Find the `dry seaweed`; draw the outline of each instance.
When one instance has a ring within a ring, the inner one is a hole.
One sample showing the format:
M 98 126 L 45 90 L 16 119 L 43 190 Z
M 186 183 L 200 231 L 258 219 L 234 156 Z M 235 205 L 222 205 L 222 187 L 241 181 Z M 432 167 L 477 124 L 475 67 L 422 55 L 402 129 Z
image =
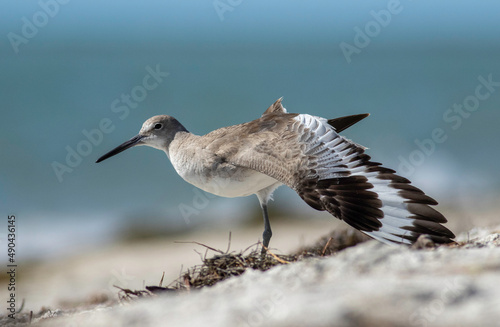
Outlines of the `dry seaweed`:
M 297 251 L 297 255 L 304 257 L 320 257 L 332 255 L 349 247 L 351 247 L 363 242 L 370 240 L 371 238 L 364 234 L 354 229 L 333 230 L 331 233 L 321 238 L 312 246 L 302 248 Z
M 200 255 L 202 263 L 188 269 L 180 274 L 180 277 L 175 280 L 166 287 L 162 287 L 163 279 L 163 275 L 158 286 L 146 286 L 144 290 L 136 291 L 120 288 L 119 297 L 120 300 L 129 300 L 146 296 L 158 295 L 168 293 L 188 292 L 199 289 L 203 287 L 212 286 L 221 281 L 234 276 L 238 276 L 250 269 L 265 271 L 275 266 L 297 261 L 307 257 L 321 257 L 331 255 L 346 248 L 368 240 L 368 237 L 356 231 L 350 230 L 341 230 L 339 231 L 334 231 L 328 235 L 323 237 L 313 246 L 300 249 L 297 253 L 289 255 L 276 254 L 266 248 L 266 255 L 262 255 L 260 249 L 262 243 L 257 243 L 238 253 L 230 252 L 231 234 L 229 236 L 228 247 L 226 251 L 219 250 L 199 242 L 178 242 L 181 243 L 191 243 L 204 247 L 206 250 L 204 255 Z M 210 252 L 215 252 L 215 256 L 207 257 Z
M 216 284 L 218 282 L 234 276 L 240 275 L 248 269 L 264 271 L 269 269 L 274 266 L 289 263 L 297 260 L 297 255 L 277 255 L 268 250 L 266 255 L 262 256 L 258 246 L 253 249 L 246 255 L 247 250 L 237 253 L 229 253 L 218 250 L 197 242 L 192 242 L 217 253 L 214 257 L 207 258 L 207 251 L 202 259 L 202 264 L 194 266 L 181 274 L 181 276 L 167 287 L 155 286 L 147 286 L 145 289 L 153 294 L 158 294 L 173 291 L 189 291 Z

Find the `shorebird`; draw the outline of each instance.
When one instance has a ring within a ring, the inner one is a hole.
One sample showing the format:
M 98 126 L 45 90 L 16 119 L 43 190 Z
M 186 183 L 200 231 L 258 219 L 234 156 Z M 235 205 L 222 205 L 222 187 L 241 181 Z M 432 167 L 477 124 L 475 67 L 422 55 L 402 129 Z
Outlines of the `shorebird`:
M 280 98 L 263 113 L 261 117 L 250 122 L 218 129 L 202 136 L 192 134 L 176 119 L 167 115 L 154 116 L 143 123 L 140 133 L 99 158 L 96 162 L 100 162 L 134 146 L 145 145 L 164 151 L 178 174 L 187 182 L 207 192 L 226 197 L 240 197 L 256 194 L 260 203 L 264 220 L 263 251 L 268 248 L 272 234 L 267 207 L 275 189 L 283 184 L 295 190 L 302 199 L 314 209 L 327 212 L 373 238 L 388 244 L 413 244 L 420 235 L 426 235 L 436 243 L 449 243 L 456 236 L 441 223 L 448 222 L 443 215 L 431 207 L 438 203 L 419 189 L 411 185 L 409 180 L 396 174 L 394 170 L 383 167 L 364 152 L 366 148 L 353 142 L 338 134 L 370 114 L 361 114 L 332 119 L 327 119 L 307 114 L 288 113 L 282 104 Z

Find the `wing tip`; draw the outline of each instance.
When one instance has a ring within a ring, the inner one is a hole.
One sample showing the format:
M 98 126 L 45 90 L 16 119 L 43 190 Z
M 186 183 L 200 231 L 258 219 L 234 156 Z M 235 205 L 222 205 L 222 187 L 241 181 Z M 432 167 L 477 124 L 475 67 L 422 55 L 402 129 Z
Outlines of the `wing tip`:
M 355 124 L 370 115 L 369 113 L 363 113 L 365 114 L 360 114 L 341 117 L 327 120 L 329 125 L 333 127 L 337 133 L 339 133 Z
M 363 231 L 365 234 L 386 244 L 402 244 L 411 245 L 415 244 L 422 235 L 427 236 L 434 244 L 445 244 L 454 243 L 455 234 L 446 227 L 437 222 L 433 221 L 414 219 L 408 225 L 400 226 L 394 226 L 383 221 L 383 218 L 381 219 L 382 225 L 378 230 L 372 231 Z

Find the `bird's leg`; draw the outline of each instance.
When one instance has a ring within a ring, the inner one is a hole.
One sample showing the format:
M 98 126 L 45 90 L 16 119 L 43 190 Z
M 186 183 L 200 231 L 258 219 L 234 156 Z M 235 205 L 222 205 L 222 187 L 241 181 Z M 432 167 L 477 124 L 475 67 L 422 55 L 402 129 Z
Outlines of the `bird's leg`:
M 263 189 L 256 193 L 257 196 L 262 209 L 264 222 L 263 243 L 262 241 L 263 247 L 261 252 L 261 256 L 264 257 L 266 253 L 266 249 L 268 248 L 272 233 L 268 213 L 267 208 L 267 204 L 270 199 L 272 194 L 275 189 L 281 185 L 280 181 L 273 184 Z
M 263 243 L 263 247 L 261 253 L 263 256 L 266 252 L 267 247 L 268 248 L 270 240 L 272 236 L 272 232 L 268 215 L 267 209 L 267 205 L 266 203 L 262 203 L 261 205 L 262 209 L 264 222 Z

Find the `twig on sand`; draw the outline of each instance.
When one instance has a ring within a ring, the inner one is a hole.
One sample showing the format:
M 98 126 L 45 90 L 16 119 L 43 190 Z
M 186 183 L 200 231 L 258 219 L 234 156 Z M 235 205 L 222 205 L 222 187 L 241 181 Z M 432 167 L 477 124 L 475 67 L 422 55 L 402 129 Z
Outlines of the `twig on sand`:
M 165 270 L 162 274 L 161 280 L 160 281 L 159 286 L 162 287 L 163 279 L 164 281 L 165 272 Z
M 22 302 L 20 307 L 16 312 L 16 314 L 19 314 L 24 308 L 25 304 L 25 300 L 23 297 Z
M 263 244 L 260 242 L 256 242 L 258 243 L 255 243 L 249 246 L 241 252 L 244 253 L 246 253 L 249 249 L 255 246 L 256 248 L 254 251 L 257 251 L 257 248 L 260 244 Z
M 288 264 L 291 262 L 282 259 L 278 257 L 278 256 L 271 252 L 269 248 L 268 248 L 263 245 L 262 246 L 265 250 L 268 253 L 273 257 L 280 263 L 284 264 Z
M 326 251 L 328 248 L 330 244 L 330 243 L 333 239 L 333 237 L 330 237 L 324 247 L 321 253 L 321 256 L 324 256 Z
M 184 285 L 187 291 L 189 292 L 191 287 L 190 288 L 191 282 L 191 277 L 187 272 L 184 276 Z
M 224 252 L 220 250 L 214 248 L 199 242 L 193 241 L 175 241 L 174 243 L 196 244 L 204 247 L 218 253 L 223 254 L 224 254 Z
M 226 254 L 229 253 L 230 248 L 231 244 L 231 232 L 230 230 L 229 235 L 228 246 L 226 252 L 225 252 Z
M 152 294 L 149 291 L 145 290 L 132 290 L 119 287 L 120 286 L 113 285 L 113 287 L 117 288 L 121 291 L 118 294 L 120 300 L 129 300 L 133 298 L 132 296 L 138 297 L 142 297 L 147 296 Z

